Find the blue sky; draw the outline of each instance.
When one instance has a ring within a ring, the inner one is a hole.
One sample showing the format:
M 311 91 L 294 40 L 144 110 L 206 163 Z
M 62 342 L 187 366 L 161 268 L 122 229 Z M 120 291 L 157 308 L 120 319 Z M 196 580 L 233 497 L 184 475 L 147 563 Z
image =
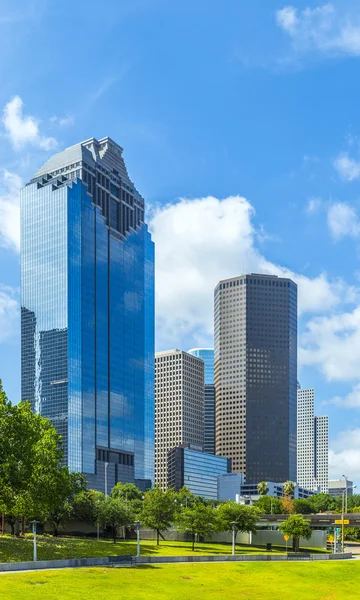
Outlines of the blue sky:
M 111 136 L 124 147 L 124 156 L 131 176 L 149 204 L 148 218 L 157 246 L 157 349 L 212 344 L 212 289 L 219 279 L 252 270 L 291 275 L 299 284 L 299 378 L 302 385 L 316 387 L 317 412 L 330 414 L 331 475 L 347 475 L 360 481 L 360 127 L 358 70 L 360 65 L 360 6 L 352 1 L 282 3 L 274 0 L 261 1 L 165 0 L 106 0 L 102 3 L 39 0 L 13 3 L 0 0 L 0 375 L 11 399 L 16 402 L 20 393 L 19 320 L 18 190 L 53 152 L 89 137 Z

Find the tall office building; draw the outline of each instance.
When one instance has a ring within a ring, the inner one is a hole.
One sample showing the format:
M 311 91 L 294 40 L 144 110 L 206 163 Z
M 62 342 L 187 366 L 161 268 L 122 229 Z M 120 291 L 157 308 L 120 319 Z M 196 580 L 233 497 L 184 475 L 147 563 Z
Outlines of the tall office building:
M 156 353 L 155 358 L 155 483 L 166 490 L 168 478 L 167 466 L 168 452 L 174 448 L 183 444 L 192 444 L 202 450 L 204 442 L 204 362 L 200 359 L 180 350 L 172 350 Z
M 215 397 L 214 374 L 214 350 L 207 348 L 196 348 L 188 351 L 192 355 L 202 359 L 205 364 L 205 387 L 204 410 L 204 452 L 212 454 L 215 454 Z
M 116 481 L 153 480 L 154 472 L 154 247 L 144 219 L 144 201 L 129 178 L 122 155 L 122 148 L 107 137 L 99 140 L 92 138 L 69 148 L 49 159 L 21 192 L 21 281 L 22 399 L 30 401 L 34 410 L 49 418 L 62 436 L 65 462 L 72 471 L 85 473 L 90 486 L 104 491 L 106 480 L 109 493 Z
M 315 417 L 315 398 L 314 389 L 310 388 L 298 388 L 297 393 L 297 480 L 300 485 L 312 491 L 328 492 L 328 416 Z
M 244 473 L 247 481 L 255 483 L 264 480 L 279 482 L 290 480 L 296 481 L 297 333 L 297 285 L 289 279 L 266 275 L 250 274 L 221 281 L 215 288 L 215 337 L 216 453 L 231 458 L 233 471 Z

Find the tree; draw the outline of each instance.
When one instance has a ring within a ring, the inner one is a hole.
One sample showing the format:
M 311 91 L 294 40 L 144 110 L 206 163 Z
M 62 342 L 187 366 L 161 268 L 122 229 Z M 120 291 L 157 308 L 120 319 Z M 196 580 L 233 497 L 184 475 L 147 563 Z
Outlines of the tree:
M 119 481 L 112 490 L 111 495 L 114 498 L 122 499 L 129 508 L 133 513 L 136 518 L 138 518 L 142 511 L 144 494 L 135 484 L 129 483 L 124 484 Z
M 329 494 L 324 493 L 320 493 L 310 497 L 309 500 L 312 506 L 315 513 L 318 513 L 332 511 L 338 511 L 339 507 L 337 501 L 334 497 Z
M 23 517 L 37 517 L 44 521 L 59 503 L 59 497 L 62 493 L 62 486 L 68 474 L 67 468 L 62 465 L 63 454 L 60 437 L 49 420 L 32 412 L 30 402 L 21 402 L 15 407 L 9 402 L 0 383 L 0 505 L 5 512 L 16 519 Z
M 293 499 L 293 504 L 295 513 L 300 514 L 309 514 L 313 513 L 313 508 L 311 503 L 310 500 L 306 499 L 295 499 L 294 501 Z
M 162 491 L 159 487 L 156 487 L 145 493 L 141 519 L 145 526 L 156 531 L 157 537 L 157 545 L 159 545 L 160 532 L 168 530 L 174 520 L 175 508 L 175 493 L 173 489 L 169 488 L 166 492 Z
M 348 510 L 352 512 L 360 512 L 359 510 L 355 511 L 352 509 L 357 508 L 360 506 L 360 494 L 351 494 L 353 495 L 348 494 L 347 501 Z
M 185 486 L 184 485 L 175 495 L 175 509 L 177 513 L 182 511 L 183 507 L 187 508 L 192 507 L 198 503 L 202 501 Z
M 295 484 L 291 481 L 287 481 L 284 483 L 283 492 L 284 496 L 289 496 L 287 497 L 293 498 L 294 496 L 295 488 Z
M 258 492 L 260 496 L 265 496 L 268 494 L 269 490 L 268 485 L 267 487 L 267 482 L 263 481 L 259 483 L 257 487 L 258 488 Z
M 278 497 L 265 496 L 261 496 L 255 503 L 256 508 L 263 514 L 282 514 L 282 506 L 280 501 Z
M 302 515 L 298 514 L 292 514 L 279 527 L 279 531 L 284 535 L 288 535 L 293 538 L 293 548 L 295 552 L 299 552 L 299 541 L 301 537 L 308 539 L 312 536 L 312 531 L 308 521 L 306 521 Z
M 54 504 L 47 517 L 47 521 L 53 525 L 53 534 L 57 537 L 59 527 L 63 520 L 70 517 L 72 510 L 72 505 L 78 494 L 85 492 L 87 484 L 85 475 L 78 473 L 70 473 L 65 469 L 61 469 L 55 483 L 53 490 Z
M 97 524 L 97 519 L 96 502 L 97 494 L 101 494 L 105 499 L 105 496 L 99 492 L 95 492 L 94 490 L 83 490 L 76 495 L 72 502 L 69 512 L 69 519 L 77 521 L 81 521 L 94 524 Z
M 258 508 L 253 506 L 246 506 L 232 501 L 228 501 L 220 505 L 217 510 L 218 518 L 218 529 L 221 531 L 231 531 L 235 530 L 235 541 L 237 536 L 238 532 L 249 532 L 256 533 L 256 525 L 259 514 Z
M 127 506 L 124 500 L 120 498 L 107 497 L 99 504 L 99 515 L 100 519 L 107 527 L 107 525 L 111 527 L 114 544 L 116 543 L 117 529 L 119 527 L 125 527 L 134 522 L 134 516 L 129 506 Z
M 188 531 L 192 536 L 192 549 L 194 552 L 195 546 L 195 535 L 202 536 L 209 535 L 214 531 L 216 522 L 216 516 L 215 511 L 211 506 L 205 505 L 202 503 L 197 503 L 190 507 L 183 507 L 181 511 L 177 514 L 176 521 L 177 528 L 181 531 Z
M 281 504 L 282 508 L 282 513 L 287 514 L 291 514 L 295 513 L 294 502 L 294 500 L 288 495 L 283 495 L 280 499 Z

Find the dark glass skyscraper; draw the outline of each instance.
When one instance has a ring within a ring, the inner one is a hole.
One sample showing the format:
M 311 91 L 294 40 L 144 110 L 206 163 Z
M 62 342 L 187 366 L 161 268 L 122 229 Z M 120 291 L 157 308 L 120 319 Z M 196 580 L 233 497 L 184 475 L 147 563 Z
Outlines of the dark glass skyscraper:
M 289 279 L 265 275 L 252 274 L 222 281 L 215 287 L 215 378 L 216 400 L 216 453 L 232 459 L 233 471 L 244 472 L 247 482 L 271 481 L 275 482 L 296 481 L 297 388 L 297 285 Z
M 34 410 L 51 419 L 62 437 L 66 464 L 71 470 L 86 473 L 90 487 L 109 491 L 116 481 L 154 480 L 154 247 L 144 219 L 144 201 L 130 180 L 122 156 L 122 148 L 109 138 L 98 140 L 92 138 L 51 157 L 21 192 L 22 399 L 30 401 Z
M 206 453 L 215 454 L 215 397 L 214 374 L 214 350 L 211 348 L 196 348 L 189 350 L 189 354 L 196 356 L 204 361 L 205 365 L 205 386 L 204 409 L 204 450 Z

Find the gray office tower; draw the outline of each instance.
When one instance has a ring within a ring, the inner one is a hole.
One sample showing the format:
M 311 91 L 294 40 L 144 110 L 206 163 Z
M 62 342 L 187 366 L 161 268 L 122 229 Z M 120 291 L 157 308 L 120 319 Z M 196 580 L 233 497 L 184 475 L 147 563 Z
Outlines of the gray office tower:
M 221 281 L 215 288 L 215 381 L 216 403 L 216 454 L 231 458 L 233 471 L 244 473 L 247 481 L 252 482 L 268 481 L 281 482 L 288 480 L 296 481 L 297 392 L 297 285 L 289 279 L 259 274 L 250 274 Z
M 116 481 L 131 482 L 136 481 L 145 487 L 154 479 L 154 247 L 144 219 L 144 201 L 129 178 L 122 155 L 122 148 L 107 137 L 98 141 L 94 138 L 77 144 L 50 158 L 21 192 L 21 289 L 22 399 L 30 401 L 34 410 L 51 420 L 62 437 L 65 462 L 71 471 L 85 473 L 90 487 L 109 492 Z
M 204 408 L 204 452 L 206 453 L 215 454 L 215 397 L 214 374 L 214 349 L 210 348 L 195 348 L 188 351 L 188 353 L 202 359 L 205 364 L 205 385 Z

